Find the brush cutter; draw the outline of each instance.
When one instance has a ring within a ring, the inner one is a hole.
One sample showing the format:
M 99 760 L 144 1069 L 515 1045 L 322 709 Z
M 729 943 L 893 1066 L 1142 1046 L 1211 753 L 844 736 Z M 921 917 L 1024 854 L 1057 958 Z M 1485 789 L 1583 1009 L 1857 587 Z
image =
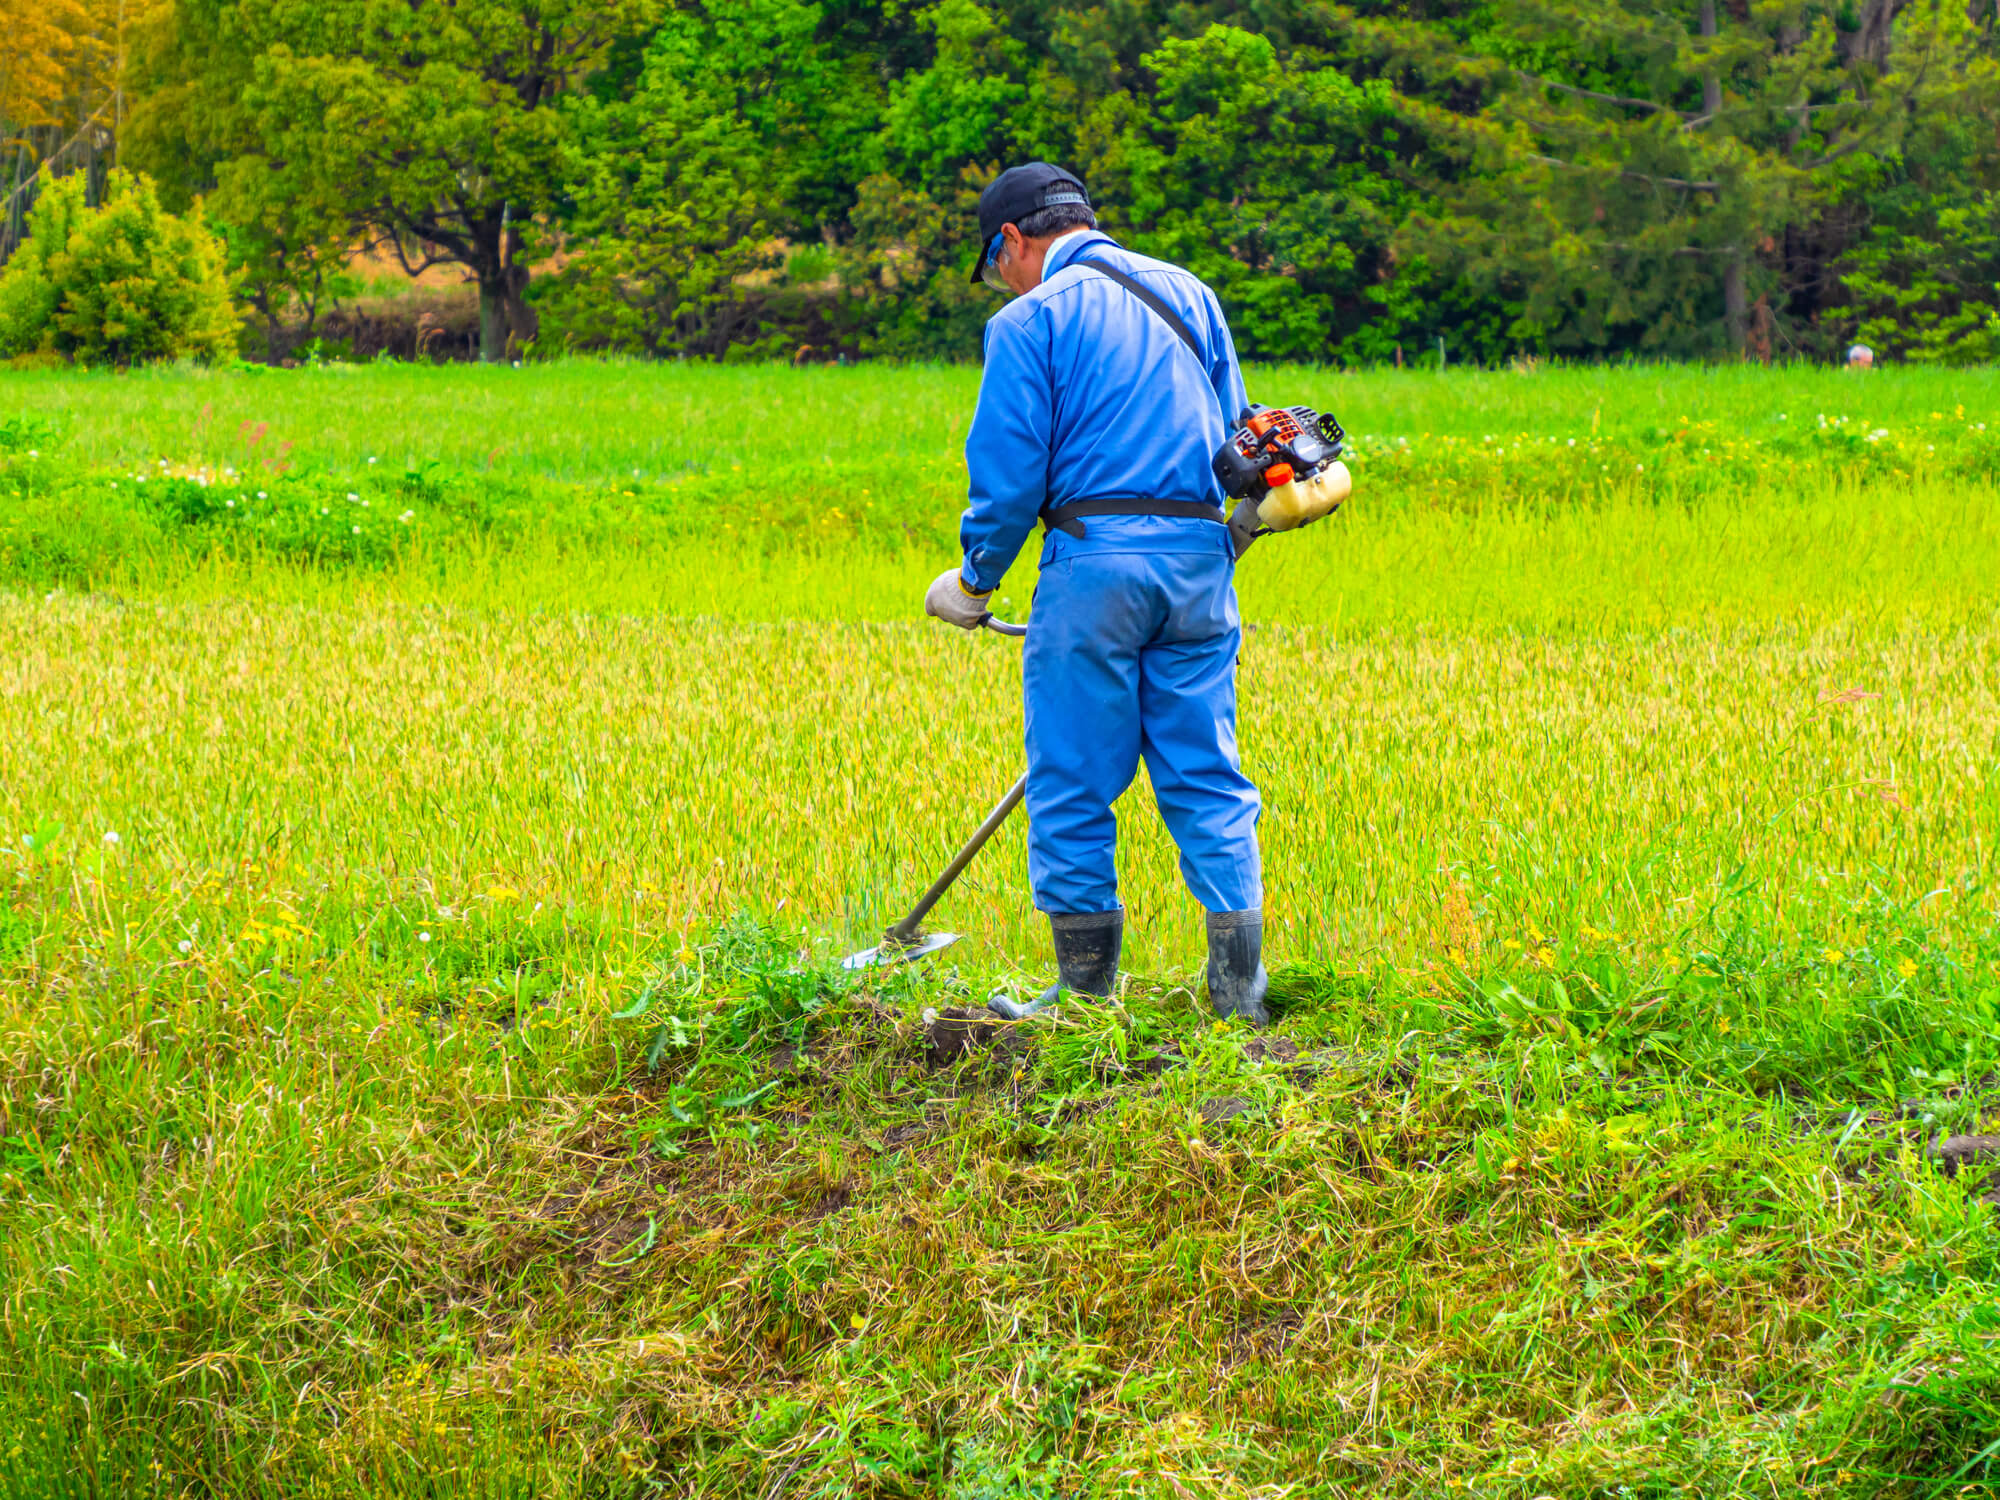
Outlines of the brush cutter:
M 1024 773 L 999 801 L 906 916 L 886 929 L 879 944 L 852 954 L 842 961 L 842 967 L 850 970 L 907 962 L 932 955 L 959 941 L 962 935 L 950 932 L 923 933 L 919 925 L 989 839 L 1001 827 L 1024 798 L 1027 780 Z M 1027 627 L 1005 623 L 988 614 L 981 623 L 998 634 L 1017 637 L 1026 635 Z
M 1273 408 L 1254 405 L 1243 411 L 1239 424 L 1216 454 L 1211 465 L 1229 498 L 1237 502 L 1226 520 L 1238 559 L 1259 536 L 1296 528 L 1335 511 L 1350 492 L 1350 473 L 1339 459 L 1346 435 L 1337 420 L 1308 407 Z M 849 970 L 906 962 L 936 954 L 960 940 L 960 933 L 922 933 L 920 923 L 1024 798 L 1027 781 L 1025 773 L 1006 793 L 904 918 L 886 929 L 879 944 L 847 956 L 841 966 Z M 1002 635 L 1025 636 L 1028 628 L 1003 622 L 988 614 L 980 623 Z

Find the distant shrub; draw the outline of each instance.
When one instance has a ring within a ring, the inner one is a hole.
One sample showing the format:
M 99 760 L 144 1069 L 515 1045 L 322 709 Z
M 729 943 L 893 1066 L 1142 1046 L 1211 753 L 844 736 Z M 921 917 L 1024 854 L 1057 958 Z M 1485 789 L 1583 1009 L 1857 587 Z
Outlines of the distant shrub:
M 199 221 L 165 212 L 149 178 L 113 171 L 102 207 L 87 206 L 82 175 L 44 180 L 29 222 L 29 236 L 0 275 L 0 354 L 17 357 L 53 351 L 86 363 L 125 365 L 159 359 L 226 357 L 234 353 L 238 320 L 231 303 L 222 245 Z

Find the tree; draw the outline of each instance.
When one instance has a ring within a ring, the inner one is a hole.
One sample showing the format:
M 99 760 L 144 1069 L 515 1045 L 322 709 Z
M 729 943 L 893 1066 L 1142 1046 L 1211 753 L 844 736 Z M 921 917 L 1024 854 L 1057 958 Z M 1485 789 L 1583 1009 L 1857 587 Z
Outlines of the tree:
M 502 360 L 510 343 L 533 338 L 536 319 L 524 295 L 537 217 L 554 206 L 566 159 L 564 99 L 602 65 L 611 46 L 645 26 L 657 9 L 651 0 L 183 0 L 178 33 L 167 52 L 201 68 L 181 140 L 157 130 L 168 152 L 207 161 L 221 185 L 217 208 L 229 220 L 285 245 L 298 268 L 292 286 L 323 269 L 309 249 L 327 245 L 327 220 L 338 211 L 347 234 L 377 236 L 412 276 L 438 263 L 462 265 L 479 284 L 482 359 Z
M 102 207 L 88 207 L 84 175 L 43 181 L 25 246 L 0 275 L 0 352 L 19 354 L 41 350 L 69 354 L 81 362 L 123 365 L 163 358 L 215 359 L 233 353 L 236 325 L 220 243 L 197 221 L 165 212 L 150 180 L 113 169 Z
M 804 163 L 827 158 L 853 137 L 850 82 L 817 39 L 822 12 L 803 0 L 714 0 L 674 11 L 653 32 L 634 82 L 617 97 L 573 99 L 564 191 L 573 260 L 542 298 L 553 325 L 567 340 L 644 352 L 717 354 L 756 342 L 784 237 L 806 228 L 797 207 Z M 862 132 L 873 127 L 872 113 L 858 120 Z
M 0 0 L 0 192 L 5 194 L 4 225 L 0 229 L 0 260 L 21 240 L 25 212 L 36 190 L 40 165 L 57 172 L 84 170 L 93 199 L 103 187 L 103 173 L 116 164 L 125 116 L 128 37 L 153 21 L 163 0 Z
M 1784 247 L 1791 226 L 1816 214 L 1839 185 L 1838 164 L 1858 153 L 1891 150 L 1914 118 L 1956 107 L 1977 46 L 1958 0 L 1760 0 L 1662 0 L 1499 0 L 1488 26 L 1468 34 L 1467 47 L 1486 66 L 1484 108 L 1457 120 L 1481 168 L 1449 194 L 1445 212 L 1413 223 L 1408 245 L 1456 267 L 1482 288 L 1524 300 L 1514 332 L 1524 342 L 1574 354 L 1629 349 L 1666 354 L 1771 354 L 1773 337 L 1794 340 L 1790 317 L 1817 310 L 1787 306 Z
M 1277 50 L 1265 36 L 1217 24 L 1195 39 L 1169 40 L 1142 60 L 1158 86 L 1113 97 L 1100 106 L 1089 132 L 1106 143 L 1087 165 L 1111 229 L 1125 231 L 1132 247 L 1185 265 L 1214 286 L 1244 353 L 1261 357 L 1319 359 L 1364 323 L 1372 309 L 1364 294 L 1383 278 L 1392 231 L 1420 196 L 1383 171 L 1403 141 L 1389 87 L 1380 81 L 1358 84 L 1336 67 L 1280 66 Z
M 1956 109 L 1927 111 L 1910 121 L 1896 150 L 1858 155 L 1845 167 L 1843 188 L 1829 214 L 1866 226 L 1845 253 L 1825 269 L 1825 280 L 1838 283 L 1825 314 L 1844 341 L 1856 336 L 1883 355 L 1921 362 L 1963 365 L 2000 359 L 2000 143 L 1991 124 L 2000 112 L 2000 62 L 1990 50 L 1976 54 L 1978 23 L 1952 15 L 1948 20 L 1970 32 L 1975 58 L 1959 77 L 1965 103 Z

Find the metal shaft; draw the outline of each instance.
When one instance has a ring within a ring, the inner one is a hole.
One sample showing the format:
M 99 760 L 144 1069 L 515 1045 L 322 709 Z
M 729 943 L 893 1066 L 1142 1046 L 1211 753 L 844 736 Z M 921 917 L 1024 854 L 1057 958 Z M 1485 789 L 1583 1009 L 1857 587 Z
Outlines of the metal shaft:
M 1023 799 L 1028 778 L 1023 773 L 921 897 L 911 912 L 885 933 L 885 943 L 910 942 L 924 918 L 964 870 L 982 847 L 1007 819 Z

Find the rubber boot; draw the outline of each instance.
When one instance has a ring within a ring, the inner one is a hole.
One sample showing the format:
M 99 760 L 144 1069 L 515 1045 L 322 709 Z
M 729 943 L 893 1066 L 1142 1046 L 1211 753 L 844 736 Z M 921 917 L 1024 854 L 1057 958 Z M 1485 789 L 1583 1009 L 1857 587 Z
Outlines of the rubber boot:
M 1269 1024 L 1270 1017 L 1264 1002 L 1268 989 L 1268 975 L 1261 961 L 1262 913 L 1260 909 L 1206 914 L 1209 951 L 1207 977 L 1211 1006 L 1219 1018 L 1241 1017 L 1259 1028 Z
M 1024 1004 L 998 995 L 988 1002 L 988 1010 L 1004 1019 L 1020 1020 L 1058 1002 L 1064 992 L 1097 997 L 1108 997 L 1116 980 L 1121 949 L 1124 912 L 1122 908 L 1107 913 L 1051 914 L 1050 919 L 1059 979 L 1033 1001 Z

